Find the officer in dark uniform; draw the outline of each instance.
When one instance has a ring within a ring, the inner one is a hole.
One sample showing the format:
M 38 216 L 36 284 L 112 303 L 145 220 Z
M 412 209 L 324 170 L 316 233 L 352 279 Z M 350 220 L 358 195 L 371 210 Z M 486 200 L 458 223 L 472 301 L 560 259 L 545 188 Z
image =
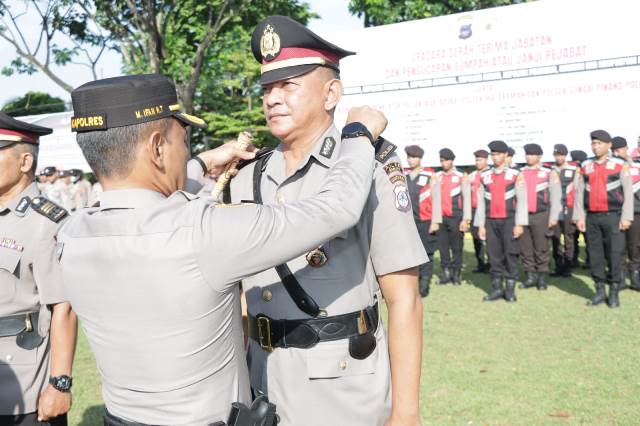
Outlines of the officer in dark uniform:
M 523 226 L 528 225 L 527 198 L 527 190 L 522 176 L 518 170 L 506 166 L 506 154 L 509 147 L 502 141 L 492 141 L 489 146 L 494 167 L 481 174 L 481 182 L 478 188 L 478 204 L 474 224 L 479 227 L 479 237 L 487 240 L 487 247 L 491 269 L 491 278 L 492 290 L 483 300 L 492 301 L 503 298 L 508 302 L 516 302 L 515 289 L 516 282 L 518 275 L 518 240 L 523 232 Z M 502 282 L 506 280 L 506 287 Z
M 626 249 L 628 260 L 628 269 L 630 273 L 630 289 L 640 291 L 640 162 L 636 161 L 629 155 L 628 146 L 626 139 L 617 135 L 612 140 L 612 151 L 614 155 L 627 161 L 629 165 L 629 172 L 633 190 L 634 219 L 630 228 L 625 232 L 626 238 Z M 623 275 L 626 275 L 627 267 L 623 260 Z M 624 286 L 625 281 L 623 278 L 622 282 Z
M 554 163 L 553 168 L 558 175 L 560 180 L 562 194 L 561 201 L 561 211 L 558 222 L 558 226 L 555 227 L 552 239 L 553 256 L 555 264 L 555 271 L 550 275 L 557 276 L 570 277 L 575 245 L 575 226 L 573 222 L 573 211 L 575 199 L 575 192 L 574 181 L 578 166 L 570 163 L 565 160 L 568 153 L 567 147 L 562 144 L 555 144 L 554 149 L 555 165 Z
M 587 235 L 576 228 L 574 235 L 574 252 L 573 257 L 571 260 L 571 267 L 575 268 L 579 267 L 579 238 L 581 234 L 585 243 L 585 251 L 586 255 L 585 263 L 583 266 L 584 269 L 590 269 L 590 263 L 589 252 L 586 248 L 588 246 Z M 571 159 L 578 167 L 578 171 L 580 166 L 583 161 L 587 160 L 588 154 L 581 150 L 572 150 L 570 153 Z M 575 198 L 574 200 L 574 206 L 575 204 Z M 575 192 L 575 185 L 574 190 Z
M 42 196 L 35 182 L 39 137 L 52 133 L 51 129 L 22 122 L 0 112 L 0 425 L 67 425 L 66 413 L 71 405 L 71 365 L 75 347 L 76 319 L 63 295 L 62 280 L 58 270 L 49 266 L 56 251 L 54 235 L 67 216 L 67 211 Z
M 579 230 L 587 233 L 589 242 L 587 249 L 590 254 L 592 276 L 595 282 L 596 292 L 592 299 L 587 303 L 591 307 L 607 301 L 608 307 L 615 308 L 619 306 L 619 293 L 622 277 L 621 269 L 625 243 L 625 231 L 629 229 L 634 218 L 633 205 L 633 195 L 628 163 L 622 159 L 608 156 L 612 138 L 605 130 L 597 130 L 591 133 L 592 149 L 595 157 L 582 162 L 580 172 L 576 177 L 576 204 L 574 210 L 574 219 Z M 608 298 L 605 291 L 605 283 L 610 280 L 610 290 Z
M 540 290 L 547 290 L 547 278 L 549 270 L 549 241 L 552 229 L 556 226 L 561 209 L 561 187 L 559 178 L 556 172 L 542 165 L 540 161 L 543 154 L 541 146 L 537 144 L 526 144 L 524 148 L 527 165 L 520 169 L 527 187 L 528 225 L 524 227 L 524 232 L 520 240 L 520 247 L 521 259 L 526 276 L 526 280 L 519 288 L 525 288 L 536 287 Z
M 477 193 L 482 173 L 490 168 L 488 162 L 489 152 L 483 149 L 474 152 L 476 168 L 469 176 L 469 179 L 471 187 L 471 195 L 472 217 L 474 219 L 477 207 Z M 478 237 L 478 226 L 472 226 L 471 231 L 473 239 L 475 257 L 477 261 L 477 265 L 473 272 L 480 273 L 489 272 L 489 265 L 485 258 L 485 248 L 484 241 Z
M 428 167 L 421 167 L 421 160 L 424 154 L 424 150 L 415 144 L 405 147 L 409 167 L 405 172 L 407 179 L 407 186 L 411 200 L 413 215 L 421 240 L 429 259 L 419 267 L 419 290 L 422 297 L 428 297 L 430 284 L 433 274 L 433 257 L 437 247 L 437 231 L 441 222 L 440 205 L 440 199 L 435 182 L 435 173 L 433 169 Z
M 446 147 L 439 152 L 442 169 L 436 176 L 436 183 L 441 200 L 442 223 L 438 232 L 438 248 L 440 253 L 442 276 L 439 284 L 446 284 L 450 282 L 454 285 L 461 285 L 462 256 L 464 239 L 464 233 L 470 228 L 471 212 L 471 197 L 469 180 L 466 174 L 456 169 L 453 164 L 455 157 L 454 153 Z

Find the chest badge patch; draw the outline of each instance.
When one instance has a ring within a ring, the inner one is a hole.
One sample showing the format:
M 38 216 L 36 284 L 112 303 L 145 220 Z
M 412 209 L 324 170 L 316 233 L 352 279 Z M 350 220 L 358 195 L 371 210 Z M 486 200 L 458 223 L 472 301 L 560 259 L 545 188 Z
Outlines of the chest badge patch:
M 0 239 L 0 247 L 2 247 L 14 250 L 21 252 L 24 250 L 24 246 L 23 246 L 19 244 L 14 240 L 10 238 L 7 238 L 3 237 L 1 238 Z
M 15 209 L 16 211 L 17 212 L 22 214 L 25 213 L 28 208 L 30 204 L 31 200 L 28 196 L 24 196 L 18 203 Z
M 310 252 L 305 256 L 307 261 L 309 265 L 316 268 L 324 266 L 328 261 L 328 257 L 325 251 L 322 247 L 318 247 Z

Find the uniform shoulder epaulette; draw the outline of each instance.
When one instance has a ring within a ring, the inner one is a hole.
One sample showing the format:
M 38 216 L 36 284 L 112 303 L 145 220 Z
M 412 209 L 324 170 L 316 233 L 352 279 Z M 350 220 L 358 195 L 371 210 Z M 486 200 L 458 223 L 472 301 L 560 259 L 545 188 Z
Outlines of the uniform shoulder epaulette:
M 46 198 L 42 196 L 37 196 L 31 200 L 31 208 L 38 213 L 46 217 L 55 223 L 59 222 L 68 215 L 67 210 Z
M 199 196 L 191 193 L 180 190 L 178 190 L 173 194 L 169 197 L 170 199 L 176 197 L 180 195 L 185 198 L 189 202 L 200 198 Z
M 494 170 L 494 168 L 492 167 L 488 169 L 481 172 L 481 177 L 484 177 L 485 175 L 492 174 Z
M 627 163 L 627 161 L 626 160 L 619 157 L 610 157 L 608 160 L 613 162 L 619 164 L 623 165 Z
M 268 147 L 263 147 L 256 152 L 256 156 L 252 159 L 248 160 L 240 160 L 238 163 L 237 167 L 236 167 L 238 171 L 250 164 L 255 162 L 261 158 L 269 156 L 273 153 L 274 148 Z
M 513 173 L 515 175 L 519 175 L 521 173 L 521 169 L 520 168 L 508 167 L 507 166 L 506 171 Z
M 377 161 L 384 164 L 392 155 L 396 150 L 397 146 L 382 137 L 378 137 L 374 144 L 375 158 Z

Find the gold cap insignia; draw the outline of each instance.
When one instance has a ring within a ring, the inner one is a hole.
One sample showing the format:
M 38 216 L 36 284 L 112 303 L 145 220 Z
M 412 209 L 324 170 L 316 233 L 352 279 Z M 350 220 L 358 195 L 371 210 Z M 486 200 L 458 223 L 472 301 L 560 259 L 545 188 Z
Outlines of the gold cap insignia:
M 280 52 L 281 45 L 280 42 L 280 38 L 271 24 L 267 24 L 265 28 L 262 36 L 260 42 L 260 47 L 262 56 L 264 60 L 269 61 L 273 60 Z

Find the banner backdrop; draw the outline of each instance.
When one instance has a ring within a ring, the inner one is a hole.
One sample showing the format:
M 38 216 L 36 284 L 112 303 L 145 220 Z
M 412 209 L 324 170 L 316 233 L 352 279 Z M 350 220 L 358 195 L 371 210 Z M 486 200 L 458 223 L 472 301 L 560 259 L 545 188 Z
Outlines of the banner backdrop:
M 438 149 L 449 147 L 455 151 L 458 165 L 474 163 L 472 152 L 493 140 L 502 139 L 516 150 L 516 161 L 524 162 L 523 144 L 534 142 L 543 145 L 545 160 L 552 160 L 552 148 L 555 143 L 565 143 L 570 149 L 582 149 L 590 153 L 589 131 L 601 128 L 626 138 L 632 148 L 636 146 L 640 130 L 636 107 L 640 98 L 640 40 L 635 32 L 640 11 L 640 2 L 629 0 L 540 0 L 535 2 L 364 29 L 346 33 L 329 34 L 326 38 L 358 54 L 341 60 L 341 76 L 346 90 L 336 112 L 336 121 L 341 127 L 351 106 L 367 104 L 383 110 L 390 121 L 384 136 L 399 146 L 400 156 L 404 159 L 403 146 L 416 143 L 426 149 L 425 165 L 438 165 Z

